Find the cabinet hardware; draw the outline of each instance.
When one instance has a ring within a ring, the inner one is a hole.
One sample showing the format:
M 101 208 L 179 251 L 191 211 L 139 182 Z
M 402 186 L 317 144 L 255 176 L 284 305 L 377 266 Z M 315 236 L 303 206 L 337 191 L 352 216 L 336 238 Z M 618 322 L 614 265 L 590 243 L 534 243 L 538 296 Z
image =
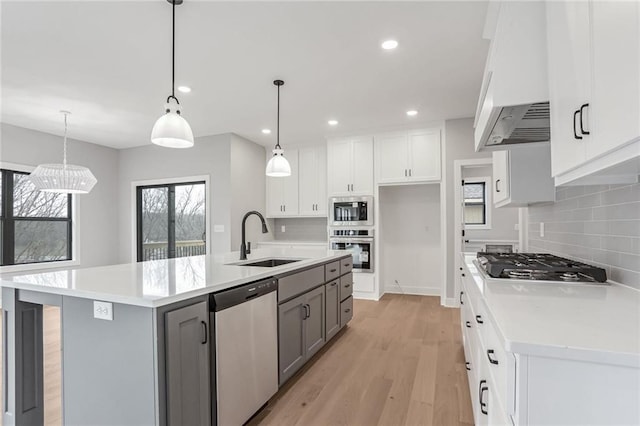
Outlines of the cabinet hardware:
M 471 324 L 470 321 L 466 321 L 466 326 L 467 328 L 471 328 Z
M 479 384 L 479 398 L 480 406 L 482 414 L 488 415 L 487 403 L 484 402 L 484 394 L 487 390 L 488 392 L 488 387 L 484 385 L 486 385 L 486 380 L 481 380 Z
M 466 276 L 465 273 L 460 274 L 463 276 L 461 277 L 465 277 Z
M 286 205 L 284 205 L 283 208 L 286 213 Z
M 348 308 L 346 310 L 345 308 L 345 313 L 348 313 L 352 310 Z
M 583 137 L 578 135 L 577 133 L 576 126 L 576 118 L 577 116 L 580 112 L 580 110 L 576 110 L 574 113 L 573 118 L 573 124 L 574 138 L 578 140 L 584 139 L 583 138 Z
M 349 267 L 352 265 L 349 263 L 345 263 L 344 265 L 345 267 Z
M 201 344 L 207 344 L 208 340 L 208 335 L 207 324 L 205 321 L 201 321 L 201 323 L 203 327 L 203 339 L 201 342 Z
M 409 171 L 409 177 L 413 176 L 412 175 L 412 169 L 407 170 Z
M 499 364 L 498 360 L 492 359 L 491 355 L 495 353 L 494 350 L 490 349 L 488 350 L 487 351 L 487 355 L 488 359 L 491 364 L 497 365 Z
M 308 319 L 310 316 L 310 312 L 309 305 L 307 304 L 303 304 L 304 309 L 305 311 L 305 315 L 303 319 L 304 320 Z
M 477 323 L 482 324 L 483 324 L 483 321 L 481 315 L 476 315 L 476 319 Z
M 331 269 L 330 272 L 332 273 L 337 271 L 337 269 Z
M 590 104 L 586 103 L 581 106 L 579 111 L 580 113 L 580 131 L 582 135 L 588 135 L 591 133 L 590 132 L 585 130 L 583 124 L 583 112 L 585 108 L 589 107 L 589 105 Z
M 331 285 L 333 287 L 337 285 L 337 282 L 332 282 Z
M 405 169 L 404 172 L 405 177 L 407 177 L 407 169 Z
M 462 290 L 460 293 L 459 300 L 461 305 L 465 304 L 464 303 L 462 298 L 464 294 L 464 293 Z
M 347 284 L 346 283 L 345 288 L 349 288 L 351 285 L 352 284 Z
M 470 371 L 471 370 L 470 366 L 470 362 L 465 362 L 465 367 L 467 371 Z
M 461 267 L 458 269 L 461 271 L 464 269 Z
M 501 179 L 497 179 L 495 183 L 496 192 L 501 192 L 499 188 L 499 185 L 498 185 Z

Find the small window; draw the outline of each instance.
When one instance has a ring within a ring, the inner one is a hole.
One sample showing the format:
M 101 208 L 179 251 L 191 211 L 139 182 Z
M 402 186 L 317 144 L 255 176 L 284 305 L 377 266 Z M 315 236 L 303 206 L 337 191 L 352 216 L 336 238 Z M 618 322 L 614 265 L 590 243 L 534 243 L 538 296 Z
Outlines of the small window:
M 465 225 L 471 228 L 490 228 L 489 211 L 488 212 L 489 202 L 487 188 L 487 180 L 483 179 L 465 181 L 463 185 L 464 213 L 464 217 Z
M 1 169 L 0 174 L 0 232 L 2 236 L 1 253 L 1 266 L 39 263 L 72 260 L 72 196 L 68 194 L 61 194 L 37 191 L 28 178 L 28 173 Z
M 145 186 L 137 186 L 137 261 L 143 261 L 171 258 L 206 254 L 206 193 L 205 182 L 182 183 Z

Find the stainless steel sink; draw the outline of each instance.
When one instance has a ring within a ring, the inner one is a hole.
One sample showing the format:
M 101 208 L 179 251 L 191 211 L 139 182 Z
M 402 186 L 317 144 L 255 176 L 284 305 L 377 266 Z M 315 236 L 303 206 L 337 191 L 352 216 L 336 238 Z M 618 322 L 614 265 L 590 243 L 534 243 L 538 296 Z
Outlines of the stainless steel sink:
M 290 263 L 296 262 L 302 259 L 288 259 L 270 258 L 268 259 L 264 259 L 255 261 L 243 262 L 239 262 L 230 264 L 230 265 L 243 266 L 268 267 L 274 267 L 284 265 Z

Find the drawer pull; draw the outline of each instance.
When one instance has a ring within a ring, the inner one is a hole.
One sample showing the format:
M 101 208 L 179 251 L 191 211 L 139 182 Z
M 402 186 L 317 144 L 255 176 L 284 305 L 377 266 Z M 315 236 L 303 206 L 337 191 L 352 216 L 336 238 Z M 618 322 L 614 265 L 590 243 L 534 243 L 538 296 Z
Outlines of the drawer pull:
M 345 267 L 349 267 L 352 265 L 349 263 L 345 263 L 344 265 Z
M 460 274 L 463 276 L 461 277 L 465 277 L 466 276 L 465 273 Z
M 465 362 L 465 367 L 467 371 L 471 371 L 470 362 Z
M 462 299 L 462 297 L 464 294 L 463 290 L 462 292 L 461 290 L 459 300 L 461 305 L 465 304 L 464 303 Z
M 487 355 L 488 359 L 491 364 L 497 365 L 499 364 L 498 360 L 492 359 L 491 355 L 496 353 L 495 352 L 495 351 L 491 349 L 487 350 Z
M 483 324 L 483 321 L 481 315 L 476 315 L 476 319 L 477 323 L 482 324 Z
M 333 287 L 335 287 L 337 284 L 337 282 L 332 282 L 331 285 Z
M 348 288 L 352 285 L 351 284 L 347 284 L 343 287 Z
M 333 273 L 337 271 L 337 269 L 331 269 L 330 272 Z
M 481 380 L 479 384 L 479 398 L 480 406 L 482 414 L 488 415 L 487 405 L 488 404 L 484 402 L 484 394 L 487 390 L 488 392 L 488 387 L 486 385 L 486 380 Z
M 348 308 L 346 310 L 345 308 L 345 313 L 348 313 L 352 310 Z
M 466 326 L 467 328 L 471 328 L 471 324 L 470 321 L 466 321 Z

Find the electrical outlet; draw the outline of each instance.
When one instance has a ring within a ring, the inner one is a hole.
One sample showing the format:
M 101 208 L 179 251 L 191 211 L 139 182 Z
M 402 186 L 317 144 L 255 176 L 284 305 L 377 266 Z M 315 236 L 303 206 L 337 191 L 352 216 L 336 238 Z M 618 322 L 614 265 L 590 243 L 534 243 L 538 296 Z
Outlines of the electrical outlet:
M 282 225 L 281 228 L 281 232 L 284 233 L 285 233 L 285 225 Z
M 93 301 L 94 309 L 94 318 L 99 319 L 111 321 L 113 320 L 113 304 L 109 302 Z
M 540 222 L 539 229 L 540 237 L 544 237 L 545 233 L 545 224 L 542 222 Z

